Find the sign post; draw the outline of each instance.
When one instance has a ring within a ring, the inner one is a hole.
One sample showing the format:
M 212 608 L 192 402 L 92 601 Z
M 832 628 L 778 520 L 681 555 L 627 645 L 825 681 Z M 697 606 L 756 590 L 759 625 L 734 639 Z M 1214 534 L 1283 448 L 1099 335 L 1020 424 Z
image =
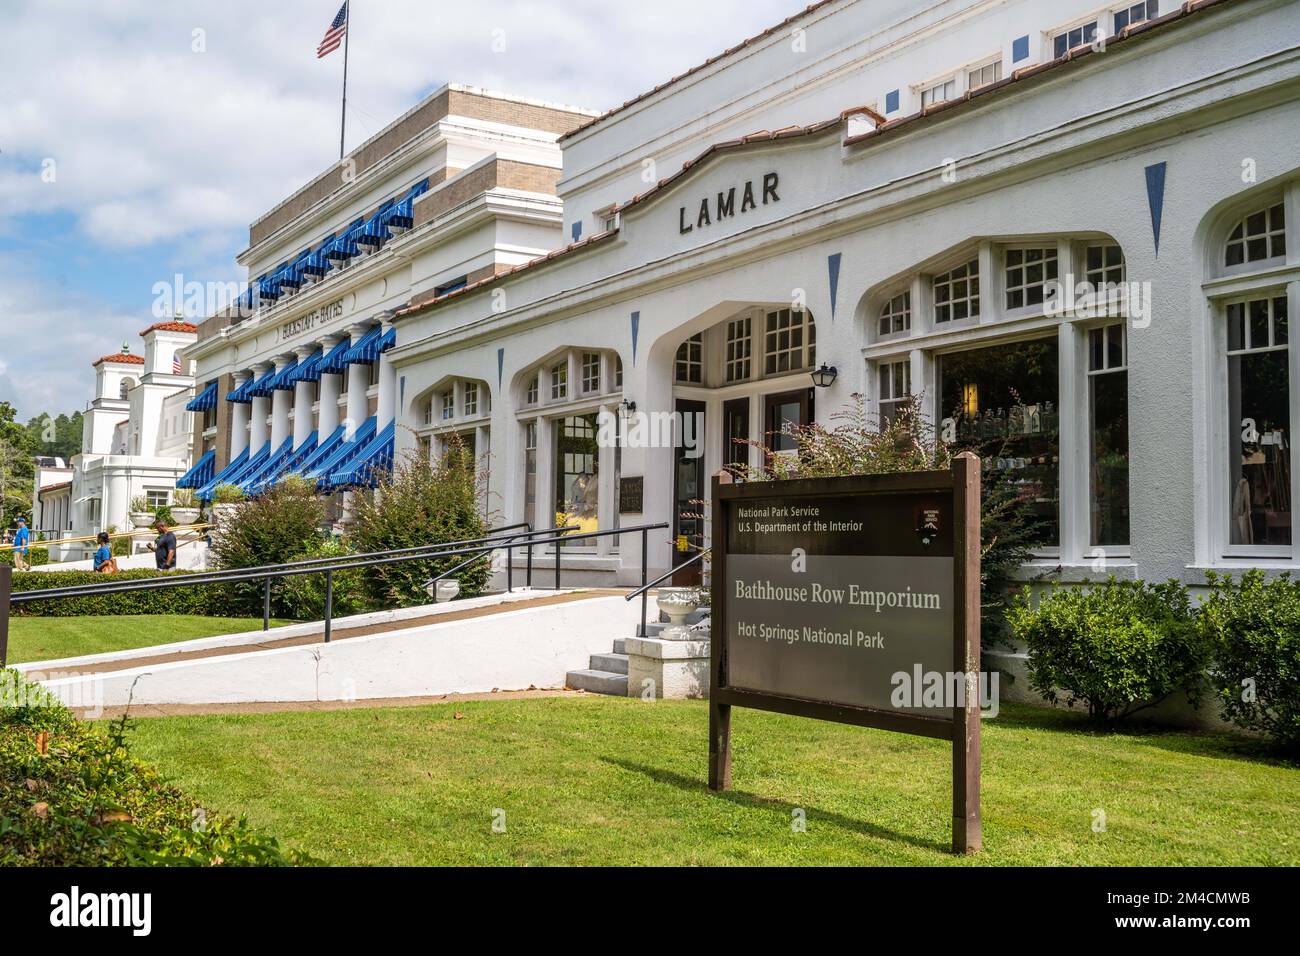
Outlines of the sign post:
M 980 461 L 968 453 L 956 458 L 950 471 L 734 484 L 726 473 L 714 477 L 709 786 L 717 792 L 731 787 L 730 727 L 733 707 L 745 707 L 947 740 L 953 743 L 953 850 L 961 854 L 980 850 Z

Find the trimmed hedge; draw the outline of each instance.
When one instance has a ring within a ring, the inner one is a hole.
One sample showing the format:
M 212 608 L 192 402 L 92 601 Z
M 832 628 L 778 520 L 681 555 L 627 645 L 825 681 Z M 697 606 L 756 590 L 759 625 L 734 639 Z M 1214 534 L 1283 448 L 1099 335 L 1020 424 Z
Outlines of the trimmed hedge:
M 1215 656 L 1211 676 L 1225 716 L 1239 727 L 1268 736 L 1277 746 L 1293 755 L 1300 755 L 1300 583 L 1285 573 L 1270 581 L 1260 569 L 1250 569 L 1240 577 L 1208 575 L 1214 591 L 1201 608 L 1200 623 Z
M 1 670 L 0 683 L 0 866 L 99 866 L 128 865 L 203 866 L 283 866 L 316 862 L 303 854 L 283 851 L 274 838 L 249 828 L 244 820 L 232 820 L 209 812 L 177 788 L 165 784 L 157 770 L 132 759 L 126 737 L 128 725 L 124 717 L 101 730 L 82 722 L 12 670 Z
M 13 605 L 13 615 L 18 616 L 43 617 L 145 615 L 227 616 L 229 612 L 228 589 L 219 585 L 194 585 L 93 596 L 53 599 Z M 19 592 L 163 577 L 183 577 L 194 572 L 164 572 L 142 569 L 106 575 L 88 571 L 68 571 L 22 573 L 13 575 L 13 591 Z
M 1103 723 L 1121 719 L 1156 704 L 1178 691 L 1186 691 L 1194 703 L 1209 659 L 1186 588 L 1175 582 L 1159 585 L 1113 579 L 1086 587 L 1055 586 L 1035 604 L 1027 587 L 1009 608 L 1008 619 L 1013 635 L 1027 647 L 1030 686 L 1052 704 L 1062 697 L 1069 708 L 1082 701 L 1093 719 Z

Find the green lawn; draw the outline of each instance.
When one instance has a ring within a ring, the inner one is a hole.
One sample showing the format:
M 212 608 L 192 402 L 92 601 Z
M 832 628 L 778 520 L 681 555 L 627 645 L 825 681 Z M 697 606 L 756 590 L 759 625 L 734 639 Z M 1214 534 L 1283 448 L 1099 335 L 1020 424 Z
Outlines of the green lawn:
M 137 756 L 156 763 L 182 787 L 217 810 L 247 818 L 330 864 L 847 864 L 950 864 L 963 862 L 950 855 L 950 746 L 942 742 L 737 709 L 733 716 L 734 792 L 717 796 L 706 789 L 707 708 L 702 702 L 654 703 L 590 696 L 512 701 L 467 702 L 418 708 L 139 720 L 132 734 Z M 1074 715 L 1008 706 L 983 728 L 985 853 L 969 861 L 985 864 L 1295 865 L 1300 862 L 1300 768 L 1269 759 L 1237 739 L 1152 731 L 1094 734 Z M 795 811 L 806 812 L 807 832 L 792 832 Z M 505 833 L 493 832 L 494 810 L 505 810 Z M 1094 810 L 1104 810 L 1106 832 L 1094 832 Z
M 56 659 L 145 647 L 205 637 L 261 630 L 262 619 L 174 616 L 61 617 L 55 618 L 16 617 L 10 620 L 9 662 L 14 664 Z M 285 622 L 273 621 L 273 627 Z

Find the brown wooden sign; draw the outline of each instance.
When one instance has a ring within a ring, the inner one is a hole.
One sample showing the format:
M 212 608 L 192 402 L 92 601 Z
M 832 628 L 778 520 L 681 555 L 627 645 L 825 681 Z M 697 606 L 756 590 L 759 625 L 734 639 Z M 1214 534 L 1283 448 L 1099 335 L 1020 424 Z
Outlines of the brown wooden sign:
M 951 471 L 734 484 L 726 474 L 714 477 L 712 519 L 712 622 L 710 719 L 710 788 L 723 791 L 731 786 L 730 708 L 740 706 L 953 741 L 953 849 L 960 854 L 980 850 L 980 463 L 974 455 L 957 457 Z

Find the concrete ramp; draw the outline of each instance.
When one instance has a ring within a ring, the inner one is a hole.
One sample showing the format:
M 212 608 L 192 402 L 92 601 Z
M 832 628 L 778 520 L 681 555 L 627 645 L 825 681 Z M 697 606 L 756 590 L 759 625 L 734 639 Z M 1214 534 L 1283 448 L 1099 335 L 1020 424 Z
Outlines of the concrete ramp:
M 22 665 L 22 670 L 73 708 L 87 712 L 134 703 L 148 705 L 331 701 L 352 701 L 564 687 L 566 674 L 610 643 L 611 634 L 625 633 L 639 621 L 639 605 L 611 592 L 587 592 L 534 594 L 458 603 L 337 621 L 331 644 L 323 643 L 321 633 L 295 633 L 319 624 L 95 656 Z

